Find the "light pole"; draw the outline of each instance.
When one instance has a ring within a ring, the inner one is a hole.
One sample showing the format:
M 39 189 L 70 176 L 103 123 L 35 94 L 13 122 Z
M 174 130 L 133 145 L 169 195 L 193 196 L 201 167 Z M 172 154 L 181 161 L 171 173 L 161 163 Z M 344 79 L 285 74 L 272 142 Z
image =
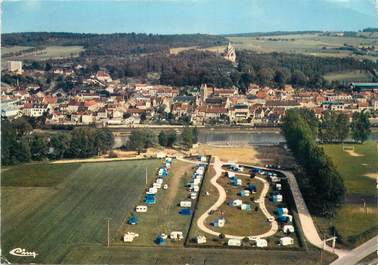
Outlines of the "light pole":
M 109 217 L 105 218 L 106 221 L 107 219 L 107 247 L 110 247 L 110 222 L 111 218 L 107 218 Z

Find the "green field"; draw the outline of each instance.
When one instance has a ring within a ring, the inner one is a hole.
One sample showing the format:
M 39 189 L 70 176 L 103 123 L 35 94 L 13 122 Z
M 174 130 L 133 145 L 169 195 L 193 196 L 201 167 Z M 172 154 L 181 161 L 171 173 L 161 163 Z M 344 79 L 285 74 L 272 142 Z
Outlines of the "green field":
M 77 57 L 80 52 L 84 51 L 84 48 L 81 46 L 48 46 L 41 50 L 34 52 L 28 52 L 18 56 L 7 57 L 6 60 L 40 60 L 57 59 L 61 59 L 69 57 Z M 33 47 L 19 46 L 11 46 L 9 47 L 2 47 L 2 56 L 14 52 L 25 50 Z
M 376 190 L 378 167 L 377 159 L 378 155 L 377 143 L 372 141 L 359 145 L 354 145 L 354 156 L 344 151 L 342 145 L 323 145 L 326 152 L 331 158 L 344 180 L 347 190 L 346 202 L 334 218 L 315 218 L 316 222 L 322 234 L 329 236 L 330 232 L 329 227 L 334 226 L 340 235 L 343 245 L 350 248 L 354 247 L 367 240 L 377 234 L 378 230 L 378 217 L 376 199 Z M 366 203 L 366 209 L 363 205 L 364 200 Z
M 22 186 L 2 186 L 1 190 L 2 208 L 2 220 L 1 233 L 3 254 L 12 262 L 27 263 L 31 262 L 42 263 L 59 263 L 71 249 L 83 244 L 87 245 L 102 246 L 106 241 L 106 217 L 111 217 L 111 235 L 115 236 L 118 229 L 130 210 L 134 208 L 144 190 L 145 180 L 145 170 L 147 166 L 150 178 L 155 177 L 156 169 L 161 164 L 161 160 L 142 160 L 137 161 L 75 164 L 75 170 L 72 164 L 55 165 L 52 171 L 46 171 L 46 165 L 40 164 L 33 165 L 34 168 L 32 172 L 30 166 L 17 166 L 9 169 L 2 173 L 2 182 L 15 185 L 25 179 L 30 183 L 28 187 Z M 39 253 L 36 259 L 28 258 L 20 258 L 5 254 L 15 247 L 25 248 Z M 36 187 L 41 183 L 38 179 L 38 171 L 42 172 L 41 179 L 45 179 L 45 175 L 58 176 L 59 183 L 55 180 L 47 184 L 44 180 L 45 187 Z M 26 176 L 31 173 L 35 176 L 36 186 Z
M 360 45 L 377 45 L 377 39 L 373 37 L 369 38 L 347 37 L 340 37 L 324 36 L 317 34 L 295 34 L 291 35 L 270 36 L 256 37 L 244 37 L 239 36 L 235 37 L 227 37 L 232 42 L 236 49 L 245 49 L 263 53 L 279 52 L 290 53 L 297 53 L 309 55 L 320 56 L 347 57 L 352 56 L 352 52 L 344 50 L 334 50 L 334 48 L 338 48 L 344 46 L 344 44 L 351 45 L 357 47 Z M 372 60 L 377 59 L 376 57 L 364 55 L 365 56 L 353 55 L 354 57 L 359 58 L 371 59 Z M 323 49 L 324 46 L 328 49 Z
M 372 77 L 369 73 L 365 71 L 355 70 L 355 71 L 335 72 L 334 72 L 324 75 L 324 78 L 328 81 L 334 81 L 353 82 L 368 82 L 372 81 Z

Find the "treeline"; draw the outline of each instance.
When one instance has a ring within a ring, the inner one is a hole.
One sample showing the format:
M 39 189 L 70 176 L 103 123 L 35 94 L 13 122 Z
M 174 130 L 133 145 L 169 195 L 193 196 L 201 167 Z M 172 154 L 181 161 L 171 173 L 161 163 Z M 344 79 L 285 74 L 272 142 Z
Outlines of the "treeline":
M 183 34 L 167 35 L 136 33 L 93 34 L 70 33 L 54 32 L 50 33 L 44 32 L 27 32 L 25 33 L 16 33 L 2 34 L 2 40 L 3 46 L 15 45 L 28 46 L 46 46 L 53 45 L 76 46 L 83 46 L 85 50 L 83 54 L 89 56 L 103 56 L 101 55 L 125 56 L 131 54 L 152 53 L 161 52 L 168 53 L 170 48 L 175 47 L 187 47 L 192 46 L 207 47 L 227 44 L 227 39 L 221 36 L 202 34 Z
M 367 140 L 369 136 L 371 131 L 370 129 L 371 125 L 369 119 L 369 114 L 366 112 L 357 112 L 353 113 L 352 120 L 350 123 L 349 118 L 345 113 L 341 113 L 333 111 L 328 111 L 324 113 L 324 114 L 319 124 L 319 140 L 324 143 L 329 143 L 342 142 L 351 134 L 353 140 L 357 142 L 362 143 Z
M 325 153 L 323 149 L 317 144 L 316 137 L 314 133 L 317 129 L 311 121 L 311 113 L 305 110 L 293 109 L 288 111 L 285 116 L 282 128 L 287 144 L 299 165 L 303 168 L 303 176 L 298 181 L 301 187 L 302 193 L 312 213 L 319 215 L 326 216 L 334 215 L 344 199 L 346 190 L 342 179 L 331 160 Z
M 107 129 L 99 129 L 87 127 L 78 127 L 69 132 L 61 133 L 56 133 L 49 135 L 33 133 L 33 126 L 25 119 L 21 118 L 13 121 L 3 119 L 1 123 L 1 139 L 2 145 L 1 160 L 3 165 L 12 165 L 33 160 L 38 161 L 49 159 L 55 160 L 65 158 L 85 158 L 96 155 L 102 154 L 112 149 L 114 141 L 112 133 Z
M 144 151 L 148 148 L 153 147 L 158 145 L 165 147 L 173 147 L 179 139 L 174 129 L 166 131 L 162 131 L 157 135 L 153 131 L 149 130 L 137 130 L 132 132 L 124 148 L 130 150 L 137 151 L 139 154 Z M 190 127 L 186 126 L 180 136 L 181 144 L 189 149 L 198 142 L 198 131 L 197 127 Z

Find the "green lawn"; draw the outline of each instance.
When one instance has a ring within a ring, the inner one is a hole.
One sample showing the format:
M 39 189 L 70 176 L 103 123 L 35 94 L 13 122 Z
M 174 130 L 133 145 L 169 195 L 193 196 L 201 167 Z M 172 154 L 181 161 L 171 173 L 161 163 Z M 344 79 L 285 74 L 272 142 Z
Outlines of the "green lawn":
M 353 70 L 355 71 L 332 72 L 325 75 L 324 74 L 324 78 L 328 81 L 335 81 L 354 82 L 368 82 L 372 81 L 372 77 L 370 75 L 367 71 L 357 70 Z
M 327 155 L 330 156 L 344 180 L 347 190 L 348 196 L 359 195 L 367 195 L 376 196 L 376 178 L 373 178 L 371 174 L 378 174 L 378 155 L 377 142 L 369 141 L 362 145 L 354 145 L 354 150 L 359 156 L 352 156 L 343 150 L 343 146 L 334 144 L 326 145 L 322 145 Z M 345 144 L 346 147 L 353 146 Z
M 377 234 L 378 230 L 378 218 L 376 200 L 376 179 L 372 176 L 378 172 L 377 156 L 378 158 L 377 142 L 367 142 L 362 145 L 354 145 L 354 151 L 358 156 L 352 156 L 343 150 L 342 145 L 323 145 L 325 151 L 331 158 L 344 180 L 347 190 L 347 201 L 333 218 L 315 218 L 318 227 L 321 233 L 327 236 L 331 236 L 330 227 L 334 226 L 341 237 L 342 243 L 345 247 L 352 248 L 362 243 Z M 363 206 L 363 200 L 367 202 L 365 210 Z
M 49 187 L 37 187 L 41 183 L 36 172 L 42 172 L 40 175 L 43 183 L 48 183 L 44 180 L 49 173 L 49 165 L 37 164 L 30 166 L 18 166 L 5 171 L 5 179 L 16 176 L 13 170 L 26 175 L 28 171 L 33 172 L 36 187 L 32 187 L 33 182 L 27 177 L 29 187 L 25 187 L 24 183 L 15 181 L 11 184 L 19 183 L 23 186 L 1 187 L 2 211 L 2 220 L 1 233 L 3 254 L 12 262 L 25 263 L 33 262 L 38 263 L 59 263 L 72 248 L 84 244 L 103 245 L 106 240 L 106 217 L 111 217 L 111 235 L 115 235 L 117 230 L 130 210 L 134 207 L 144 190 L 145 180 L 145 170 L 147 166 L 150 178 L 155 176 L 157 168 L 161 164 L 161 160 L 144 160 L 140 161 L 131 161 L 75 164 L 76 169 L 72 170 L 73 165 L 68 164 L 54 165 L 52 172 L 65 178 L 59 185 L 51 186 L 55 181 L 49 183 Z M 36 259 L 15 257 L 7 254 L 10 250 L 17 247 L 25 248 L 39 253 Z

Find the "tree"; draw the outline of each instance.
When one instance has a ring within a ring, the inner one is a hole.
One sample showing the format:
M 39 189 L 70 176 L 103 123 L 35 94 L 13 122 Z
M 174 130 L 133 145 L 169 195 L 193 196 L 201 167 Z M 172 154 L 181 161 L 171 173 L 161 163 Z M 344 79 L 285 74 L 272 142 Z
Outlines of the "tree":
M 326 111 L 322 119 L 321 124 L 320 131 L 320 135 L 319 135 L 322 142 L 329 143 L 334 142 L 338 137 L 338 131 L 337 126 L 338 128 L 337 120 L 337 116 L 336 112 L 332 111 Z
M 196 127 L 192 128 L 192 136 L 193 142 L 194 144 L 198 143 L 198 129 L 199 128 Z
M 153 147 L 156 143 L 156 137 L 155 135 L 152 131 L 148 130 L 137 130 L 132 132 L 126 145 L 127 149 L 132 150 L 136 150 L 139 154 L 146 148 Z
M 163 131 L 161 131 L 158 136 L 158 140 L 160 145 L 166 147 L 168 144 L 167 136 L 165 132 Z
M 187 148 L 192 148 L 193 142 L 193 138 L 192 129 L 190 127 L 186 126 L 187 127 L 184 127 L 181 137 L 182 137 L 182 140 L 184 144 Z
M 45 137 L 40 135 L 34 135 L 32 138 L 30 148 L 31 156 L 33 160 L 42 160 L 46 158 L 48 153 L 48 147 L 47 142 Z
M 173 146 L 175 143 L 177 139 L 177 136 L 175 130 L 170 130 L 167 135 L 167 146 L 169 147 L 173 147 Z
M 349 134 L 350 124 L 348 116 L 344 113 L 339 113 L 336 120 L 337 125 L 336 128 L 337 134 L 337 138 L 339 142 L 343 142 L 348 136 Z
M 112 132 L 107 128 L 100 128 L 102 129 L 97 129 L 95 133 L 95 147 L 97 151 L 98 154 L 104 153 L 112 149 L 112 148 L 114 144 L 114 138 Z
M 287 82 L 291 79 L 291 75 L 290 71 L 286 68 L 281 68 L 277 70 L 276 69 L 274 80 L 279 88 L 284 88 Z
M 64 133 L 60 133 L 54 135 L 50 137 L 50 143 L 49 141 L 50 146 L 52 149 L 51 153 L 49 153 L 49 157 L 52 159 L 62 159 L 65 155 L 66 152 L 69 148 L 71 139 L 70 134 Z
M 352 117 L 351 128 L 352 138 L 356 141 L 362 143 L 367 140 L 371 132 L 370 128 L 371 126 L 369 119 L 369 114 L 365 112 L 355 112 Z
M 305 74 L 301 71 L 299 70 L 295 70 L 292 74 L 291 81 L 293 85 L 301 86 L 305 86 L 306 84 L 307 78 Z
M 268 67 L 263 67 L 265 68 L 261 68 L 258 72 L 258 79 L 260 84 L 264 86 L 269 85 L 272 81 L 274 77 L 274 73 L 272 69 Z
M 70 146 L 66 154 L 70 157 L 74 157 L 85 158 L 97 154 L 97 150 L 95 147 L 95 129 L 87 127 L 79 127 L 74 129 L 70 132 L 71 136 Z

